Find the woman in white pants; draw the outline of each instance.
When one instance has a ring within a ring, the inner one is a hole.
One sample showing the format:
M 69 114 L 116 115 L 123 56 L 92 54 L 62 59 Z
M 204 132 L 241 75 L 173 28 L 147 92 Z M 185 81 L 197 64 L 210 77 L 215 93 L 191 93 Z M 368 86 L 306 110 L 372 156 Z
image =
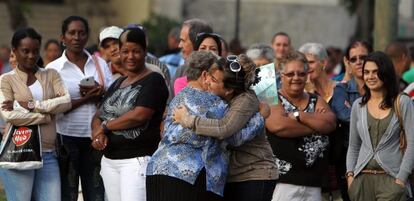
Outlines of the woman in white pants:
M 127 71 L 126 76 L 121 77 L 115 81 L 110 87 L 107 92 L 100 108 L 95 115 L 92 122 L 93 133 L 92 134 L 93 140 L 92 145 L 95 149 L 103 151 L 104 155 L 101 162 L 101 174 L 109 201 L 146 201 L 145 177 L 146 167 L 150 157 L 157 148 L 160 138 L 160 125 L 168 96 L 168 90 L 163 77 L 159 73 L 154 72 L 147 68 L 145 64 L 146 46 L 146 38 L 144 32 L 138 28 L 128 28 L 121 34 L 119 39 L 121 59 L 122 64 Z

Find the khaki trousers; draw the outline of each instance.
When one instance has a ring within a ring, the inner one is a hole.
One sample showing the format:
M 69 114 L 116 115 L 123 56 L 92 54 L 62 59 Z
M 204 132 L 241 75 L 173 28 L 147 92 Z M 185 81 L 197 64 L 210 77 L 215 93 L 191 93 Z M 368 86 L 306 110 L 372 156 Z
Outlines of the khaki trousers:
M 407 200 L 406 193 L 406 188 L 403 187 L 395 183 L 395 179 L 387 174 L 361 174 L 356 177 L 348 190 L 349 197 L 353 201 L 403 201 Z

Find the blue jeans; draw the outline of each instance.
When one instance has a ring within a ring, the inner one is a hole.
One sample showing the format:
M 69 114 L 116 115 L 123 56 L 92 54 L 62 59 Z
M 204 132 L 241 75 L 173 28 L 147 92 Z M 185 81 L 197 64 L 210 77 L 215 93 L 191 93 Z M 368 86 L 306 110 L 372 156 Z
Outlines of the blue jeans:
M 58 163 L 54 152 L 43 152 L 43 167 L 39 169 L 31 170 L 20 170 L 4 169 L 0 168 L 0 177 L 5 188 L 7 199 L 9 201 L 28 201 L 32 200 L 41 201 L 60 201 L 61 197 L 60 180 Z
M 81 181 L 83 199 L 86 201 L 104 201 L 104 187 L 102 179 L 100 175 L 100 163 L 102 156 L 100 152 L 93 149 L 91 145 L 91 138 L 74 137 L 62 135 L 63 143 L 69 152 L 68 174 L 64 175 L 61 175 L 62 201 L 77 201 L 78 199 L 79 177 Z M 60 139 L 60 135 L 58 133 L 58 139 Z

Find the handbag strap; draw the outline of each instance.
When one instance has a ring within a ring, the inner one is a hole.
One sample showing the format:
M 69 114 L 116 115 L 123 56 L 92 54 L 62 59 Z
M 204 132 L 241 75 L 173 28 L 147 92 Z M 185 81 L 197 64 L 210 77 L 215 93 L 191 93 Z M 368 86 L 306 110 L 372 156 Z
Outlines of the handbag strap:
M 98 71 L 99 80 L 99 84 L 104 87 L 105 86 L 103 74 L 102 70 L 99 64 L 99 62 L 96 56 L 94 55 L 92 55 L 93 60 L 96 68 L 97 73 Z
M 405 133 L 402 116 L 401 113 L 401 104 L 400 102 L 402 94 L 403 93 L 399 93 L 394 102 L 394 110 L 398 119 L 400 130 L 400 149 L 404 155 L 407 145 L 405 134 Z

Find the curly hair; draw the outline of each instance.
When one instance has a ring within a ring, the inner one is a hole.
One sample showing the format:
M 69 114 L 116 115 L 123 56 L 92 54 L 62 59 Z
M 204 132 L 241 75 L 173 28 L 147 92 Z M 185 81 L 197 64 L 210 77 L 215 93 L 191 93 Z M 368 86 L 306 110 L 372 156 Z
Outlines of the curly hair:
M 214 64 L 210 70 L 210 72 L 217 70 L 222 71 L 224 76 L 223 82 L 225 88 L 230 89 L 234 89 L 236 95 L 244 92 L 248 90 L 252 86 L 256 84 L 260 81 L 258 74 L 260 70 L 247 55 L 241 54 L 237 56 L 236 61 L 230 61 L 225 58 L 221 58 Z M 235 72 L 230 69 L 230 64 L 233 62 L 237 62 L 241 66 L 241 70 L 239 72 Z

